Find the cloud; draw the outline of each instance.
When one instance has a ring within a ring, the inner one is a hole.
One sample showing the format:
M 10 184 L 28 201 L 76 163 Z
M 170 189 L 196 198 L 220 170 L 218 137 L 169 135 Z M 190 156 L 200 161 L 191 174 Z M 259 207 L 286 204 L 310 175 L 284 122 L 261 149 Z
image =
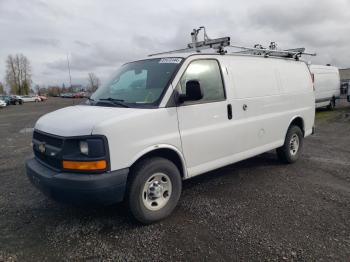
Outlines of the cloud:
M 315 26 L 321 29 L 325 24 L 334 23 L 345 23 L 349 17 L 343 11 L 345 6 L 349 7 L 347 2 L 343 1 L 329 1 L 310 0 L 306 1 L 296 1 L 292 4 L 277 5 L 276 3 L 259 6 L 251 13 L 251 24 L 256 26 L 258 28 L 268 28 L 279 32 L 303 30 Z
M 60 40 L 52 38 L 35 37 L 31 37 L 27 39 L 28 42 L 34 45 L 43 46 L 59 47 L 60 45 Z
M 103 79 L 123 63 L 142 58 L 150 54 L 185 47 L 190 40 L 190 33 L 193 28 L 203 25 L 207 26 L 209 37 L 231 36 L 232 44 L 252 46 L 257 43 L 268 45 L 270 41 L 276 41 L 281 48 L 306 47 L 308 51 L 315 51 L 319 54 L 312 62 L 323 64 L 331 63 L 340 67 L 349 67 L 350 17 L 350 2 L 346 0 L 284 0 L 267 0 L 263 1 L 247 0 L 222 0 L 218 1 L 200 0 L 187 1 L 149 0 L 134 2 L 130 1 L 64 0 L 57 1 L 53 0 L 0 0 L 0 79 L 4 79 L 5 67 L 5 60 L 8 54 L 24 53 L 30 60 L 33 68 L 33 79 L 35 83 L 50 85 L 68 83 L 67 62 L 66 57 L 69 53 L 73 81 L 84 81 L 88 72 L 94 72 Z
M 85 48 L 86 47 L 90 47 L 91 45 L 82 41 L 79 40 L 75 40 L 74 43 L 79 46 Z

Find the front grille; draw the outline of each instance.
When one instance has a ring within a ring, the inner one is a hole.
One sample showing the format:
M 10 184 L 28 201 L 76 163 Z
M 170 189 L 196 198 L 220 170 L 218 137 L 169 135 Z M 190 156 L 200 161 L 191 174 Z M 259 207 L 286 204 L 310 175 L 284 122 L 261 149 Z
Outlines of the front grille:
M 63 139 L 58 137 L 38 132 L 39 131 L 34 131 L 33 136 L 33 148 L 35 157 L 42 162 L 47 165 L 55 169 L 61 170 L 62 166 L 60 156 L 60 151 L 62 150 L 63 144 Z M 46 147 L 46 151 L 44 152 L 40 152 L 37 145 L 42 143 L 44 143 Z
M 49 135 L 37 132 L 38 131 L 34 131 L 33 135 L 33 139 L 37 140 L 41 142 L 45 142 L 46 144 L 51 145 L 58 148 L 62 148 L 63 143 L 63 139 Z
M 51 157 L 43 154 L 42 153 L 37 151 L 38 150 L 34 150 L 34 153 L 35 157 L 45 164 L 55 169 L 60 170 L 62 167 L 61 160 L 55 157 Z

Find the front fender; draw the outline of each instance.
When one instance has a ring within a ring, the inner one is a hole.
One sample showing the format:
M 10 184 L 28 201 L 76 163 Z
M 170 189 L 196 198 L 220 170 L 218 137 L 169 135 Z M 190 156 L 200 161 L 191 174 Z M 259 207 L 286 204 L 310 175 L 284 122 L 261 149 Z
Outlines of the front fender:
M 184 174 L 184 179 L 188 178 L 187 170 L 186 165 L 185 159 L 181 151 L 176 147 L 172 145 L 168 144 L 158 144 L 146 148 L 134 156 L 130 162 L 129 167 L 130 167 L 134 164 L 141 158 L 146 155 L 154 151 L 161 149 L 169 149 L 175 152 L 179 157 L 181 161 L 182 167 Z

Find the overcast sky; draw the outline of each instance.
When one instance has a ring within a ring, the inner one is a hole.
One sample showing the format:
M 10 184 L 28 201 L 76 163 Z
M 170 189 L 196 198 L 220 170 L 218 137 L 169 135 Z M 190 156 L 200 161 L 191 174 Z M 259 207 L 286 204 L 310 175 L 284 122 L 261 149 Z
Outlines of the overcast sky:
M 186 0 L 169 1 L 165 0 L 122 1 L 114 0 L 54 0 L 50 1 L 38 0 L 0 0 L 0 82 L 5 78 L 5 58 L 10 54 L 22 53 L 28 57 L 31 62 L 34 83 L 47 85 L 69 83 L 66 55 L 69 54 L 71 64 L 73 84 L 85 84 L 88 72 L 93 72 L 103 80 L 124 62 L 141 58 L 150 53 L 185 47 L 190 40 L 190 32 L 193 28 L 203 25 L 207 27 L 207 33 L 211 37 L 231 36 L 231 43 L 252 46 L 258 42 L 268 47 L 269 41 L 276 41 L 281 48 L 306 47 L 308 51 L 318 52 L 318 57 L 311 59 L 315 63 L 325 64 L 329 63 L 341 67 L 350 67 L 350 0 L 267 0 L 263 1 L 243 0 L 219 0 L 215 1 L 199 0 L 192 1 Z

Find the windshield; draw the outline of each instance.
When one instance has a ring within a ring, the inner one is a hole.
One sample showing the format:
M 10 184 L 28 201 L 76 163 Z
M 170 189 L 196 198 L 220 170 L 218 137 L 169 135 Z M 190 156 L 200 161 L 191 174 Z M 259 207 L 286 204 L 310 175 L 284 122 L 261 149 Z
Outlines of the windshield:
M 118 106 L 124 106 L 126 107 L 150 105 L 154 106 L 159 104 L 160 100 L 172 77 L 177 70 L 182 60 L 181 58 L 158 58 L 134 62 L 123 65 L 110 80 L 106 84 L 102 86 L 92 95 L 90 100 L 94 102 L 96 106 L 100 103 L 109 103 Z

